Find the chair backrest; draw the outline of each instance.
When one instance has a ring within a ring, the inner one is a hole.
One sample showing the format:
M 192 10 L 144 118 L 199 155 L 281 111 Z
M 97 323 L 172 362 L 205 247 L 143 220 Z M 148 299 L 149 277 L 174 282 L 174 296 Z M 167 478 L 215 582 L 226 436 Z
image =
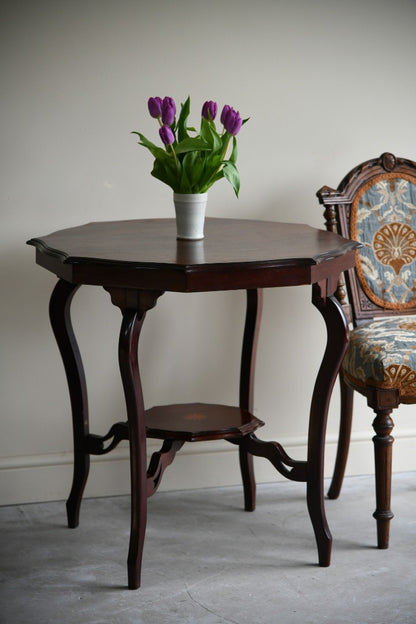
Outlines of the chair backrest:
M 369 160 L 357 166 L 346 175 L 336 190 L 325 186 L 316 193 L 319 200 L 325 207 L 326 229 L 360 242 L 362 247 L 357 250 L 356 267 L 340 278 L 336 294 L 346 313 L 348 319 L 356 325 L 376 317 L 416 313 L 416 163 L 384 152 L 379 158 Z

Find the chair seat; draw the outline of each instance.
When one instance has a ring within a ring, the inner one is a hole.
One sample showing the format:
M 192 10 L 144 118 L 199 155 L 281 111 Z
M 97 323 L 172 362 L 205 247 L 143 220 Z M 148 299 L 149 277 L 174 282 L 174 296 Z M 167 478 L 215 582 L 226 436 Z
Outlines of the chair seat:
M 374 385 L 381 388 L 395 388 L 399 390 L 401 403 L 413 403 L 416 399 L 416 316 L 402 316 L 401 317 L 375 320 L 364 324 L 351 331 L 348 350 L 343 362 L 343 370 L 347 377 L 354 385 L 361 386 Z

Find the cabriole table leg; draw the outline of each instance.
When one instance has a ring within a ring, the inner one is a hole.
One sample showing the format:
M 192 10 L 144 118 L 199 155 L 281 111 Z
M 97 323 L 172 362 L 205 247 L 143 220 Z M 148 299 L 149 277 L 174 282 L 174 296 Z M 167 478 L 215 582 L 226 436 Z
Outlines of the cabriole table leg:
M 307 505 L 314 530 L 318 549 L 319 565 L 323 567 L 330 566 L 332 539 L 325 515 L 323 482 L 324 474 L 324 457 L 326 428 L 329 405 L 333 387 L 348 344 L 348 328 L 344 314 L 340 305 L 335 297 L 325 295 L 318 284 L 314 284 L 312 291 L 312 301 L 324 318 L 326 325 L 328 338 L 326 348 L 315 384 L 311 403 L 308 438 L 307 481 Z
M 147 518 L 147 476 L 146 453 L 146 435 L 144 417 L 144 407 L 137 358 L 138 340 L 144 317 L 140 320 L 136 311 L 126 310 L 123 315 L 123 320 L 120 333 L 119 350 L 119 363 L 126 401 L 129 427 L 130 461 L 131 495 L 131 527 L 128 557 L 128 585 L 131 590 L 140 587 L 141 567 L 142 556 Z
M 51 324 L 62 358 L 66 374 L 69 390 L 72 414 L 74 451 L 74 463 L 72 488 L 66 504 L 67 509 L 68 527 L 73 528 L 78 527 L 80 507 L 83 493 L 89 472 L 90 456 L 85 450 L 85 440 L 89 432 L 88 401 L 86 384 L 84 371 L 80 353 L 71 323 L 70 310 L 72 299 L 79 286 L 60 279 L 56 285 L 51 296 L 49 310 Z
M 255 362 L 262 310 L 263 300 L 263 293 L 262 289 L 251 289 L 246 291 L 246 317 L 241 358 L 239 400 L 239 406 L 252 413 L 253 409 Z M 254 511 L 256 504 L 256 485 L 254 472 L 253 455 L 246 450 L 243 446 L 239 446 L 239 456 L 244 492 L 244 502 L 246 511 Z
M 131 524 L 129 548 L 127 564 L 128 572 L 128 589 L 136 589 L 140 587 L 142 557 L 147 518 L 147 476 L 146 443 L 145 413 L 138 361 L 138 342 L 146 312 L 155 305 L 158 298 L 163 292 L 157 291 L 148 291 L 108 288 L 113 304 L 121 309 L 123 316 L 119 339 L 119 363 L 126 403 L 129 433 L 130 458 L 131 498 Z

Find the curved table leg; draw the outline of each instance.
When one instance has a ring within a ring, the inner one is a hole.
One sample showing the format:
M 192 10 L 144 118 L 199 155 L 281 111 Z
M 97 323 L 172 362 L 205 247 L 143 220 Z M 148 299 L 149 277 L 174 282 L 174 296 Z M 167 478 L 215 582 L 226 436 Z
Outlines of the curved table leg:
M 241 362 L 240 377 L 240 383 L 239 406 L 244 409 L 252 413 L 253 407 L 254 383 L 255 362 L 257 345 L 261 317 L 263 294 L 261 289 L 255 289 L 251 290 L 247 290 L 247 306 Z M 256 487 L 253 462 L 253 455 L 240 445 L 239 452 L 240 466 L 242 477 L 244 493 L 245 511 L 254 511 L 256 502 Z
M 316 380 L 311 403 L 308 440 L 307 479 L 307 500 L 308 508 L 315 534 L 319 557 L 319 565 L 325 567 L 330 565 L 332 538 L 325 515 L 323 483 L 324 471 L 324 452 L 327 418 L 331 393 L 348 344 L 348 328 L 342 308 L 335 297 L 322 295 L 320 286 L 314 283 L 312 293 L 312 301 L 324 318 L 326 325 L 328 338 L 325 353 Z
M 340 419 L 336 460 L 331 483 L 327 494 L 329 499 L 337 499 L 340 493 L 344 477 L 349 451 L 351 434 L 354 396 L 354 391 L 346 382 L 341 370 L 339 374 L 340 396 Z
M 155 305 L 158 298 L 163 293 L 159 291 L 145 291 L 115 288 L 105 288 L 110 293 L 113 304 L 121 309 L 123 316 L 119 339 L 119 363 L 126 403 L 129 433 L 131 490 L 131 526 L 129 548 L 127 564 L 128 570 L 128 589 L 136 589 L 140 587 L 141 565 L 147 518 L 147 475 L 145 410 L 138 363 L 138 341 L 146 313 L 150 309 Z
M 53 330 L 62 358 L 68 383 L 72 413 L 74 452 L 73 482 L 70 494 L 66 504 L 67 509 L 68 527 L 75 528 L 79 523 L 79 513 L 83 493 L 89 472 L 90 459 L 89 454 L 85 452 L 84 441 L 89 432 L 88 411 L 88 400 L 84 370 L 80 354 L 73 330 L 70 315 L 70 307 L 73 297 L 79 286 L 60 279 L 56 285 L 51 296 L 49 308 L 50 319 Z
M 139 318 L 138 312 L 131 310 L 125 310 L 123 316 L 119 344 L 119 362 L 126 402 L 129 427 L 131 494 L 131 527 L 128 557 L 128 585 L 131 590 L 140 587 L 141 564 L 147 517 L 147 475 L 146 452 L 146 436 L 144 414 L 144 405 L 139 373 L 137 352 L 138 346 L 138 341 L 144 317 Z

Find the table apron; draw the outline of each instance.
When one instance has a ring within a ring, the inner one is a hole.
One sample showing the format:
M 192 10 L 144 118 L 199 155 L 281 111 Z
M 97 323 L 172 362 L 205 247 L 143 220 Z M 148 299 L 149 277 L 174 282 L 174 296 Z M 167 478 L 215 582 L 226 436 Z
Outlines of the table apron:
M 80 263 L 68 264 L 45 254 L 37 252 L 37 263 L 70 283 L 134 289 L 159 290 L 174 292 L 202 292 L 307 285 L 328 280 L 327 294 L 334 292 L 339 274 L 354 265 L 355 252 L 353 251 L 317 264 L 299 266 L 292 264 L 285 266 L 253 266 L 249 264 L 232 267 L 213 267 L 208 270 L 205 265 L 201 271 L 196 267 L 178 267 L 177 271 L 160 267 L 118 267 L 107 264 Z

